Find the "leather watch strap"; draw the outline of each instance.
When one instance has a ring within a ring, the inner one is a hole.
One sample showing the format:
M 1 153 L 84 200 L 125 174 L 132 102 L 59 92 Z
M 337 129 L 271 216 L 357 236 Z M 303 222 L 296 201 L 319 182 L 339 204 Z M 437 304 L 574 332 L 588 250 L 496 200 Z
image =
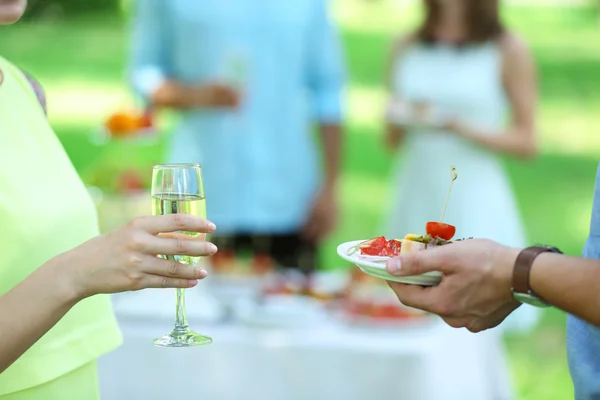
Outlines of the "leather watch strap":
M 514 266 L 513 275 L 512 288 L 514 292 L 526 294 L 531 293 L 530 282 L 530 273 L 534 260 L 539 254 L 547 252 L 552 252 L 553 250 L 547 247 L 533 246 L 523 250 L 518 256 Z

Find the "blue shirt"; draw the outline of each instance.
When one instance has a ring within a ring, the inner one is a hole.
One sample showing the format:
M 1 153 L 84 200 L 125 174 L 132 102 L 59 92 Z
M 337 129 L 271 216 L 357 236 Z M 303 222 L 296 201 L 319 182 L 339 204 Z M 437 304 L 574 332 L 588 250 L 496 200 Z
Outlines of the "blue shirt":
M 575 400 L 600 400 L 600 328 L 596 327 L 570 315 L 567 324 L 567 340 L 569 365 L 575 389 Z M 583 251 L 583 257 L 589 258 L 600 259 L 600 166 L 599 168 L 596 182 L 590 232 Z M 600 282 L 598 282 L 598 296 L 600 296 Z
M 220 233 L 288 233 L 298 229 L 304 222 L 321 182 L 320 156 L 314 131 L 317 123 L 339 123 L 342 118 L 341 98 L 345 80 L 342 52 L 338 36 L 327 14 L 327 0 L 225 0 L 203 1 L 181 0 L 140 0 L 134 22 L 134 35 L 130 76 L 135 90 L 143 96 L 149 96 L 166 77 L 194 85 L 209 82 L 228 82 L 239 87 L 243 94 L 242 108 L 234 111 L 196 110 L 183 112 L 170 147 L 169 156 L 171 162 L 198 162 L 202 164 L 206 190 L 208 217 L 218 225 Z

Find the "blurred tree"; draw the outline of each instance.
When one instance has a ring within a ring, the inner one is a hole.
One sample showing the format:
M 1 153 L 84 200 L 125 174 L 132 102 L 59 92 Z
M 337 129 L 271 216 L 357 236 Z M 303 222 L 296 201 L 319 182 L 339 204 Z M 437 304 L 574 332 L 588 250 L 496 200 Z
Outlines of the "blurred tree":
M 118 13 L 121 9 L 122 0 L 28 0 L 28 10 L 25 16 L 28 19 L 42 18 L 47 15 L 57 16 L 55 15 L 70 16 L 82 14 L 102 12 L 102 13 L 111 12 Z

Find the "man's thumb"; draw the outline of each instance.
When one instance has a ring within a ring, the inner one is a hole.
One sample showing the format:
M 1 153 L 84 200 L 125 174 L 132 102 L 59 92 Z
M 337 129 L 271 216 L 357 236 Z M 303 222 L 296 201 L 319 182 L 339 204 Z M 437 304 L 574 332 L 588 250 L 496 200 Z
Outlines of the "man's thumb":
M 436 248 L 402 255 L 389 261 L 387 264 L 386 268 L 389 274 L 396 276 L 413 276 L 436 271 L 443 272 L 447 264 L 439 251 L 442 249 Z

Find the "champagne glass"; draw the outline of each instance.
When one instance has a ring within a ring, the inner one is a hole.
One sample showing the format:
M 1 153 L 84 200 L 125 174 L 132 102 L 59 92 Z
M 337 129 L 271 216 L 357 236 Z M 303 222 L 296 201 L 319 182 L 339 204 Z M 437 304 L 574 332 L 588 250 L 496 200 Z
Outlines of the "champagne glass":
M 152 181 L 152 199 L 153 215 L 165 215 L 178 213 L 191 214 L 206 218 L 206 205 L 201 166 L 197 164 L 167 164 L 154 166 Z M 190 329 L 187 322 L 185 306 L 185 289 L 176 289 L 176 316 L 174 328 L 171 333 L 158 338 L 153 341 L 154 345 L 164 347 L 189 347 L 213 343 L 210 337 L 198 334 Z M 161 258 L 173 260 L 194 267 L 198 262 L 200 257 L 195 257 L 183 255 L 169 256 L 160 255 Z M 187 239 L 195 238 L 202 241 L 199 233 L 180 231 L 166 236 L 175 236 L 186 235 Z

